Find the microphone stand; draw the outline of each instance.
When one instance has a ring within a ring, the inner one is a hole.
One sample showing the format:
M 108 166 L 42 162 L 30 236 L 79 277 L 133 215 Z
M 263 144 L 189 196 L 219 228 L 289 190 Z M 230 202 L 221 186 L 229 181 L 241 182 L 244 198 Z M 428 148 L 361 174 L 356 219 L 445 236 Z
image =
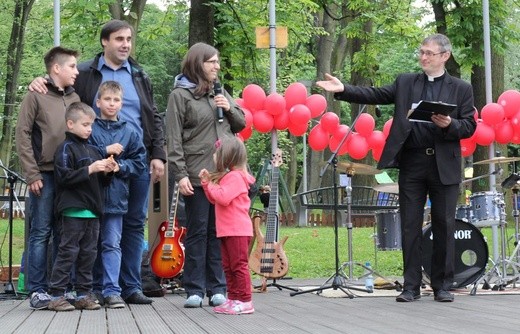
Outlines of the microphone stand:
M 336 149 L 331 155 L 326 164 L 322 169 L 320 173 L 320 177 L 324 177 L 323 176 L 329 166 L 333 166 L 333 198 L 334 202 L 333 211 L 334 222 L 335 272 L 320 287 L 303 291 L 291 292 L 289 296 L 293 296 L 301 294 L 315 292 L 322 293 L 325 289 L 342 290 L 351 300 L 355 295 L 348 290 L 355 290 L 365 292 L 371 292 L 364 288 L 356 287 L 345 283 L 350 279 L 345 276 L 341 269 L 339 261 L 338 236 L 338 198 L 337 175 L 338 152 L 350 134 L 360 116 L 366 108 L 366 103 L 358 113 L 352 124 L 352 126 L 342 139 Z M 354 174 L 352 169 L 350 175 L 348 170 L 346 176 L 350 177 Z M 350 207 L 348 207 L 349 224 L 351 224 L 350 219 Z M 351 192 L 349 191 L 347 186 L 347 193 Z M 346 196 L 350 197 L 350 193 Z M 349 248 L 349 253 L 352 251 Z
M 18 174 L 5 167 L 2 163 L 0 166 L 7 174 L 7 178 L 9 185 L 9 217 L 8 221 L 9 231 L 9 241 L 8 250 L 9 254 L 8 261 L 8 281 L 5 285 L 4 292 L 0 296 L 0 300 L 9 299 L 20 299 L 21 297 L 17 293 L 14 287 L 12 276 L 12 257 L 13 235 L 13 218 L 14 190 L 16 181 L 19 180 L 26 182 Z

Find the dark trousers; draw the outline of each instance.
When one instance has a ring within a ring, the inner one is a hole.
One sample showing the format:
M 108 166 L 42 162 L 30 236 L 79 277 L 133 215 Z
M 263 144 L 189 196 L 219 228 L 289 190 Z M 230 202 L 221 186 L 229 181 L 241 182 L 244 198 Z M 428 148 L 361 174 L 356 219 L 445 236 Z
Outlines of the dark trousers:
M 54 296 L 59 296 L 64 294 L 70 282 L 71 272 L 75 267 L 75 289 L 79 297 L 88 293 L 92 290 L 92 272 L 93 266 L 97 253 L 97 241 L 99 233 L 99 219 L 95 218 L 84 218 L 62 217 L 61 238 L 56 259 L 52 270 L 49 293 Z
M 194 195 L 190 196 L 184 196 L 185 206 L 187 221 L 187 233 L 184 240 L 185 252 L 185 260 L 183 276 L 183 285 L 188 296 L 194 295 L 198 295 L 202 297 L 206 295 L 210 297 L 214 294 L 225 294 L 226 290 L 226 282 L 222 266 L 222 261 L 220 245 L 220 240 L 216 237 L 215 218 L 214 206 L 208 201 L 202 187 L 194 187 Z
M 443 290 L 450 290 L 453 282 L 454 268 L 454 254 L 455 242 L 454 237 L 456 204 L 459 192 L 459 184 L 449 185 L 443 185 L 440 180 L 437 163 L 434 155 L 430 156 L 420 152 L 408 153 L 404 151 L 400 161 L 399 188 L 399 199 L 403 253 L 404 275 L 404 289 L 419 291 L 422 279 L 422 232 L 425 203 L 428 195 L 431 203 L 431 215 L 433 239 L 433 247 L 431 263 L 431 285 L 434 291 Z M 460 173 L 460 170 L 454 170 L 453 173 Z
M 238 300 L 244 302 L 248 302 L 252 300 L 251 285 L 251 275 L 249 269 L 248 261 L 249 247 L 252 237 L 246 236 L 230 236 L 221 238 L 221 248 L 223 267 L 227 283 L 228 300 Z

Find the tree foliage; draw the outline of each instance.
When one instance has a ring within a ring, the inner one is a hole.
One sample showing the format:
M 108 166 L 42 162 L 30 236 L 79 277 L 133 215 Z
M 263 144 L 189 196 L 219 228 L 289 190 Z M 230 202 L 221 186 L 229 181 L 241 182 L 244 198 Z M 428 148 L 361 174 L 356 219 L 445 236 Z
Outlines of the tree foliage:
M 14 132 L 14 123 L 15 107 L 17 99 L 17 84 L 20 72 L 21 62 L 24 52 L 24 47 L 26 31 L 26 25 L 35 0 L 17 0 L 14 4 L 14 10 L 10 35 L 7 45 L 7 53 L 5 71 L 5 89 L 3 111 L 2 116 L 2 130 L 0 138 L 0 160 L 6 162 L 9 166 L 12 144 L 12 136 Z

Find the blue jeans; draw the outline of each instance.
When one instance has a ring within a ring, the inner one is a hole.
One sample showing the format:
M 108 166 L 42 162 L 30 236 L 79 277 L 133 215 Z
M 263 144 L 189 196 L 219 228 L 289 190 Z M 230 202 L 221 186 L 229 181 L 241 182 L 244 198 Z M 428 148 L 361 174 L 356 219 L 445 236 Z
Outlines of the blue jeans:
M 119 283 L 122 290 L 121 295 L 124 299 L 136 292 L 142 292 L 141 281 L 141 267 L 144 239 L 144 229 L 148 206 L 148 199 L 150 182 L 149 165 L 146 169 L 137 179 L 131 179 L 129 183 L 129 190 L 128 211 L 123 217 L 123 224 L 121 242 L 120 244 L 122 253 Z
M 55 219 L 54 212 L 55 187 L 54 180 L 54 173 L 45 171 L 42 175 L 43 188 L 41 190 L 41 195 L 37 196 L 31 192 L 29 193 L 30 201 L 30 224 L 28 248 L 28 266 L 26 274 L 28 292 L 43 292 L 48 290 L 48 277 L 47 273 L 48 265 L 47 261 L 48 257 L 49 243 L 53 235 L 53 248 L 52 261 L 54 262 L 55 257 L 59 243 L 59 237 L 58 224 Z
M 98 252 L 94 269 L 94 291 L 97 292 L 101 291 L 104 297 L 121 294 L 121 288 L 119 284 L 119 279 L 121 263 L 121 249 L 120 245 L 121 239 L 123 220 L 123 215 L 119 214 L 104 214 L 101 221 Z

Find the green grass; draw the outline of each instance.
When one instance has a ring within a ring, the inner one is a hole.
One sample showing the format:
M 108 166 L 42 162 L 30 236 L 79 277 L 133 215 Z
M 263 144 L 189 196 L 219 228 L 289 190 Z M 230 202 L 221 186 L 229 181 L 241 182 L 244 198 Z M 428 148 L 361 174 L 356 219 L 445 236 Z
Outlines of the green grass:
M 288 236 L 288 240 L 283 247 L 288 258 L 290 268 L 288 276 L 299 278 L 318 278 L 330 276 L 335 272 L 335 236 L 333 227 L 316 227 L 294 228 L 281 227 L 279 237 Z M 377 268 L 375 260 L 374 228 L 353 228 L 352 233 L 352 262 L 364 263 L 369 261 L 376 270 L 382 274 L 389 275 L 401 275 L 402 270 L 401 251 L 377 251 Z M 348 261 L 348 229 L 341 226 L 338 230 L 338 257 L 340 265 Z M 362 271 L 360 266 L 354 266 L 354 276 L 360 276 Z M 347 266 L 344 271 L 348 274 Z
M 335 273 L 335 255 L 334 244 L 335 236 L 333 227 L 280 227 L 280 241 L 285 236 L 289 236 L 283 248 L 288 258 L 290 268 L 287 275 L 296 278 L 318 278 L 327 277 Z M 352 260 L 356 263 L 364 263 L 369 261 L 377 272 L 384 276 L 402 276 L 402 252 L 398 250 L 375 250 L 374 228 L 352 228 Z M 348 261 L 348 244 L 347 239 L 348 229 L 341 226 L 338 230 L 338 249 L 340 265 Z M 510 255 L 514 248 L 514 224 L 509 223 L 506 232 L 507 248 L 506 255 Z M 490 256 L 493 256 L 493 246 L 492 229 L 488 227 L 480 229 L 487 242 Z M 363 274 L 361 266 L 354 266 L 354 277 L 358 277 Z M 500 230 L 498 230 L 498 240 L 500 240 Z M 344 271 L 348 275 L 348 268 Z
M 23 219 L 13 219 L 13 230 L 12 253 L 12 264 L 20 264 L 24 247 L 24 233 L 25 225 Z M 9 263 L 8 261 L 9 257 L 9 228 L 8 219 L 2 218 L 0 221 L 0 267 L 7 267 Z
M 289 237 L 283 247 L 288 259 L 290 268 L 287 276 L 295 278 L 319 278 L 328 277 L 335 273 L 335 251 L 334 246 L 335 236 L 333 227 L 280 227 L 280 240 L 285 236 Z M 370 261 L 375 270 L 384 276 L 402 276 L 402 257 L 400 250 L 383 251 L 375 249 L 374 228 L 352 228 L 352 246 L 353 261 L 359 263 Z M 24 245 L 24 221 L 16 218 L 13 222 L 13 264 L 20 264 Z M 8 219 L 0 219 L 0 238 L 1 266 L 8 266 Z M 340 265 L 348 261 L 348 244 L 347 239 L 348 229 L 344 227 L 338 227 L 338 252 Z M 507 255 L 511 253 L 513 249 L 514 224 L 509 222 L 506 236 L 509 241 L 507 245 Z M 482 233 L 488 241 L 489 252 L 492 256 L 493 241 L 491 228 L 482 228 Z M 354 278 L 362 275 L 361 267 L 354 265 Z M 348 274 L 348 268 L 345 268 L 345 273 Z

